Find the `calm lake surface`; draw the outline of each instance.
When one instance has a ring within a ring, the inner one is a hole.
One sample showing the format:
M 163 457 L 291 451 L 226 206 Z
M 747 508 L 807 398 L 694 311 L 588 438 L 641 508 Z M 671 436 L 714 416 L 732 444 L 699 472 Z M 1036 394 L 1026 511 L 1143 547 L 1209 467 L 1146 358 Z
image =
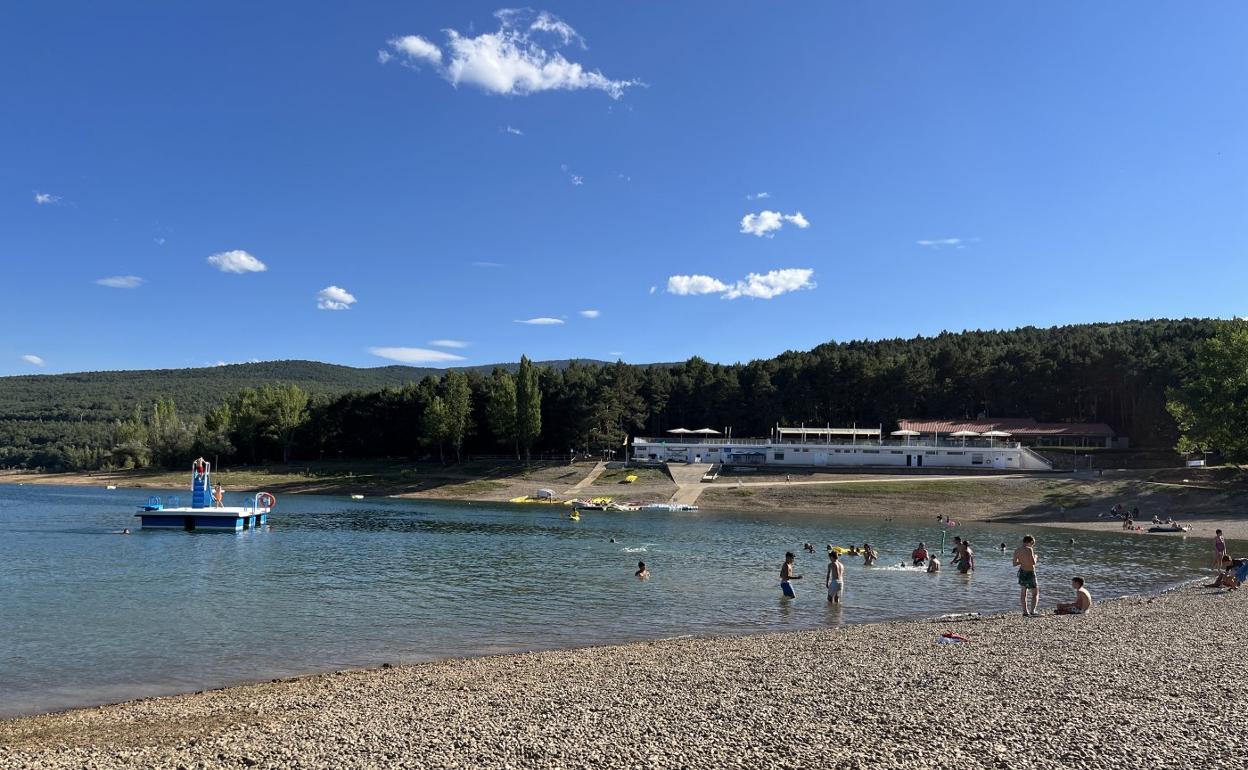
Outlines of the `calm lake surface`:
M 939 545 L 943 528 L 935 522 L 885 521 L 806 514 L 585 512 L 580 522 L 568 521 L 564 506 L 504 506 L 284 495 L 268 530 L 235 534 L 137 530 L 134 508 L 150 491 L 0 484 L 0 715 L 8 716 L 341 668 L 697 634 L 726 634 L 803 629 L 954 612 L 1007 610 L 1016 607 L 1017 587 L 1002 541 L 1013 547 L 1024 530 L 1010 526 L 967 524 L 944 531 L 970 538 L 978 554 L 976 575 L 930 574 L 896 567 L 920 540 Z M 1207 559 L 1207 542 L 1181 538 L 1036 529 L 1044 606 L 1067 599 L 1070 575 L 1083 574 L 1097 599 L 1160 589 L 1196 576 Z M 825 546 L 868 542 L 881 551 L 881 567 L 848 559 L 843 608 L 830 608 L 824 597 Z M 798 551 L 798 600 L 781 602 L 777 575 L 785 550 Z M 638 559 L 645 559 L 654 576 L 645 584 L 632 578 Z M 816 543 L 819 554 L 801 553 L 805 541 Z

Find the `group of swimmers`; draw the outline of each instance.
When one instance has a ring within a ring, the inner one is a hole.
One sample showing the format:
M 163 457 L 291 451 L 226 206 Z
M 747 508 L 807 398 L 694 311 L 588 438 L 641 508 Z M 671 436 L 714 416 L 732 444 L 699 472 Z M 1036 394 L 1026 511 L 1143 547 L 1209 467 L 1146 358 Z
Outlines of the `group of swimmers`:
M 1035 617 L 1039 615 L 1039 583 L 1036 572 L 1038 560 L 1035 550 L 1035 538 L 1026 534 L 1012 556 L 1012 566 L 1017 567 L 1017 581 L 1020 588 L 1020 602 L 1024 617 Z M 829 545 L 825 584 L 829 603 L 839 604 L 844 590 L 844 565 L 842 556 L 861 552 L 865 565 L 874 564 L 879 554 L 868 544 L 864 544 L 863 550 L 859 552 L 852 549 L 843 554 Z M 1055 614 L 1083 614 L 1092 608 L 1092 597 L 1082 576 L 1071 577 L 1072 588 L 1076 592 L 1071 602 L 1057 603 Z M 954 545 L 952 565 L 962 574 L 973 572 L 975 567 L 974 552 L 968 540 L 956 536 Z M 803 578 L 795 572 L 796 555 L 787 551 L 780 572 L 780 584 L 784 598 L 797 598 L 792 582 Z M 921 541 L 911 555 L 911 565 L 915 567 L 927 566 L 928 574 L 940 571 L 940 561 Z M 813 546 L 807 542 L 804 547 L 806 551 L 813 552 Z M 1248 560 L 1243 560 L 1246 565 L 1243 569 L 1248 573 Z M 1007 548 L 1003 542 L 1000 550 Z

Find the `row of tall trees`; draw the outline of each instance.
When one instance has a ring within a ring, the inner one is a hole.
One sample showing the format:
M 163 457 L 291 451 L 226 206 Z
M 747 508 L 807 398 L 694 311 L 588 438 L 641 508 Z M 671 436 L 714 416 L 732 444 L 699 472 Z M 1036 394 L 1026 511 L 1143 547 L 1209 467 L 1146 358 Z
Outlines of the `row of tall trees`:
M 901 417 L 1029 416 L 1044 421 L 1105 421 L 1138 446 L 1175 447 L 1182 428 L 1193 435 L 1197 418 L 1208 419 L 1210 401 L 1234 398 L 1226 389 L 1192 390 L 1211 364 L 1198 356 L 1208 338 L 1225 333 L 1217 321 L 1193 319 L 1096 324 L 999 332 L 971 332 L 901 340 L 835 343 L 742 364 L 713 364 L 696 357 L 682 363 L 642 366 L 569 362 L 566 366 L 538 366 L 524 357 L 515 370 L 456 370 L 399 386 L 334 395 L 316 394 L 291 384 L 247 389 L 200 415 L 180 416 L 173 402 L 162 402 L 116 424 L 105 442 L 69 442 L 58 448 L 63 465 L 180 463 L 189 452 L 211 453 L 238 463 L 324 458 L 402 457 L 460 459 L 466 454 L 510 454 L 525 460 L 535 451 L 618 450 L 631 434 L 661 435 L 671 428 L 732 427 L 736 436 L 764 436 L 776 424 L 892 425 Z M 1248 338 L 1235 342 L 1223 357 L 1243 354 Z M 0 464 L 7 425 L 0 422 Z

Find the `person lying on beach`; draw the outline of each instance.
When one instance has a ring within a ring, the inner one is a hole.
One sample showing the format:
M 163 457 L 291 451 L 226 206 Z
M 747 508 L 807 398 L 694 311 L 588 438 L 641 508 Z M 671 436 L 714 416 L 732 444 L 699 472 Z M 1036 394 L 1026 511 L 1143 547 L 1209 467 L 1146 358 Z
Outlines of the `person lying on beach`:
M 869 566 L 874 564 L 878 559 L 878 554 L 872 546 L 868 543 L 863 543 L 862 553 L 864 566 Z
M 924 543 L 920 542 L 917 547 L 912 553 L 912 566 L 922 566 L 924 562 L 928 559 L 929 555 Z
M 1214 581 L 1210 584 L 1201 586 L 1209 589 L 1220 588 L 1236 589 L 1240 586 L 1238 582 L 1228 569 L 1215 577 Z
M 926 571 L 928 573 L 936 573 L 940 571 L 940 560 L 934 555 L 928 559 Z
M 1231 559 L 1222 573 L 1215 579 L 1213 583 L 1203 587 L 1210 588 L 1221 588 L 1238 589 L 1248 578 L 1248 558 Z
M 1092 606 L 1092 598 L 1090 592 L 1086 589 L 1084 578 L 1077 576 L 1072 578 L 1071 582 L 1076 594 L 1073 602 L 1067 603 L 1058 603 L 1055 610 L 1055 614 L 1082 614 L 1088 612 Z
M 1022 543 L 1014 552 L 1012 560 L 1012 565 L 1018 567 L 1017 581 L 1020 587 L 1020 601 L 1025 617 L 1037 616 L 1039 593 L 1038 581 L 1036 573 L 1037 557 L 1034 550 L 1035 540 L 1030 534 L 1023 536 Z M 1027 597 L 1029 590 L 1032 594 L 1032 602 L 1029 609 Z
M 650 577 L 650 573 L 644 561 L 639 561 L 637 570 L 634 576 L 640 580 L 646 580 Z

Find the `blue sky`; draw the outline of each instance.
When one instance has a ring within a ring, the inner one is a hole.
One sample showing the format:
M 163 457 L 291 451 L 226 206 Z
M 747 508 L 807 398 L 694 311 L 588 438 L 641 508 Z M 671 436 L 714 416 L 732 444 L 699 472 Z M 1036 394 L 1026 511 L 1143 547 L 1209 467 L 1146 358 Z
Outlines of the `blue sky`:
M 924 2 L 544 4 L 509 13 L 497 3 L 26 3 L 0 11 L 0 257 L 6 285 L 0 374 L 211 365 L 215 362 L 304 358 L 368 367 L 398 360 L 446 365 L 573 357 L 672 362 L 694 355 L 730 363 L 839 340 L 1144 317 L 1244 315 L 1248 238 L 1248 104 L 1244 92 L 1248 6 L 1237 3 Z

